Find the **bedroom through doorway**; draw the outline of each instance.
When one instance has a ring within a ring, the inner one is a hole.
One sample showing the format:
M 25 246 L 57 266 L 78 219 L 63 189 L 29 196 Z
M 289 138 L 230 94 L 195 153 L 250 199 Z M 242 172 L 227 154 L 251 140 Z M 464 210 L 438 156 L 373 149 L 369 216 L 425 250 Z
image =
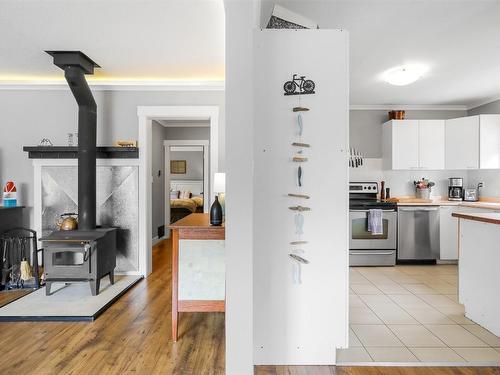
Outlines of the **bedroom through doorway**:
M 152 242 L 153 244 L 170 237 L 169 224 L 195 212 L 208 212 L 210 200 L 209 196 L 210 186 L 210 145 L 211 129 L 209 120 L 194 120 L 174 119 L 170 120 L 152 119 L 152 162 L 151 166 L 152 182 Z

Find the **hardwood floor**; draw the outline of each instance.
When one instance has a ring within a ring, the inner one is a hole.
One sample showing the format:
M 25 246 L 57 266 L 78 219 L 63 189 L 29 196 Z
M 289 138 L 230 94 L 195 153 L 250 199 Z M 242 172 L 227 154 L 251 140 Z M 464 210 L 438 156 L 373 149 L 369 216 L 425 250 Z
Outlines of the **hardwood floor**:
M 30 289 L 19 289 L 21 290 L 0 291 L 0 307 L 5 305 L 23 296 L 32 292 L 32 290 Z
M 496 375 L 500 374 L 500 368 L 496 367 L 345 367 L 323 366 L 257 366 L 255 370 L 255 375 Z
M 151 276 L 137 284 L 93 323 L 26 322 L 20 323 L 0 323 L 0 374 L 114 374 L 133 373 L 142 374 L 224 374 L 225 352 L 224 313 L 198 313 L 180 314 L 179 341 L 174 344 L 171 339 L 171 247 L 169 241 L 165 241 L 153 248 L 153 272 Z

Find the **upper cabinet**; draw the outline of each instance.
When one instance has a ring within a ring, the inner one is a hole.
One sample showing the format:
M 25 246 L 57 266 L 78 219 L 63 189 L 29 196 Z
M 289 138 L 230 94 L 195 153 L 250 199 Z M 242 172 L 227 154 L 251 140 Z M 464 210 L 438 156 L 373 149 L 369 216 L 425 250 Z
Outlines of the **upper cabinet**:
M 445 169 L 445 120 L 419 120 L 419 165 L 420 169 L 435 170 Z
M 445 169 L 479 169 L 479 145 L 480 123 L 479 116 L 470 116 L 454 119 L 446 120 L 445 139 Z
M 479 165 L 481 169 L 500 169 L 500 115 L 479 115 L 479 121 L 480 125 L 479 140 L 480 155 L 479 156 Z
M 444 155 L 445 124 L 444 120 L 393 120 L 383 124 L 383 157 L 385 169 L 402 170 L 419 170 L 423 169 L 432 170 L 444 169 L 445 162 Z

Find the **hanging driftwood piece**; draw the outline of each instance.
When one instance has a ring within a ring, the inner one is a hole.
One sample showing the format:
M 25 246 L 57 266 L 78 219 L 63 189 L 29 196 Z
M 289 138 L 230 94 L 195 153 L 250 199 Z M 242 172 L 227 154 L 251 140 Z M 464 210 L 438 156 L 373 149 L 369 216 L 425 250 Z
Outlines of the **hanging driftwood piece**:
M 308 207 L 298 205 L 296 206 L 292 206 L 288 208 L 293 211 L 297 211 L 301 212 L 310 211 L 311 209 L 312 208 Z
M 292 193 L 288 193 L 288 196 L 291 197 L 307 199 L 310 199 L 310 196 L 305 194 L 298 194 Z
M 304 241 L 300 240 L 302 241 L 292 241 L 291 240 L 290 245 L 298 245 L 307 244 L 308 242 L 309 241 Z
M 301 263 L 304 264 L 309 264 L 309 261 L 298 255 L 290 253 L 289 256 L 290 257 L 296 261 Z
M 306 107 L 297 106 L 299 107 L 294 107 L 293 110 L 293 112 L 300 112 L 309 111 L 310 109 Z
M 299 235 L 299 236 L 303 234 L 303 231 L 304 217 L 301 213 L 297 213 L 299 214 L 295 215 L 295 234 Z
M 310 146 L 310 144 L 297 142 L 293 142 L 292 145 L 293 146 L 298 147 L 309 148 Z
M 292 160 L 294 161 L 292 162 L 307 162 L 308 160 L 308 158 L 306 157 L 298 156 L 294 156 Z
M 302 185 L 302 168 L 300 165 L 298 168 L 297 174 L 298 182 L 298 186 L 301 187 Z
M 302 136 L 303 132 L 303 122 L 301 114 L 300 113 L 297 117 L 298 133 L 299 136 Z

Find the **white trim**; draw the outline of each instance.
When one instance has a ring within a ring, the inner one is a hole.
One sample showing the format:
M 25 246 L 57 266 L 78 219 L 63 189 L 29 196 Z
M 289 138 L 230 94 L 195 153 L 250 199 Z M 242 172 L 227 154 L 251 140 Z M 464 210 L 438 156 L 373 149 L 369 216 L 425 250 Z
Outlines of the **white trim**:
M 464 111 L 468 110 L 468 105 L 421 105 L 405 104 L 371 105 L 357 105 L 351 104 L 349 108 L 351 110 L 413 110 L 457 110 Z
M 472 103 L 471 105 L 467 106 L 467 110 L 471 110 L 481 106 L 489 104 L 496 101 L 500 100 L 500 96 L 496 96 L 486 99 L 477 101 Z
M 116 91 L 225 91 L 225 81 L 116 81 L 112 80 L 106 81 L 102 80 L 96 81 L 89 79 L 88 82 L 92 90 L 97 91 L 107 91 L 111 90 Z M 61 80 L 15 80 L 11 81 L 0 81 L 0 90 L 69 90 L 67 83 Z
M 201 120 L 195 120 L 192 122 L 176 122 L 176 120 L 154 120 L 158 123 L 167 128 L 170 127 L 209 127 L 208 119 L 200 121 Z
M 138 106 L 137 110 L 138 118 L 139 169 L 139 269 L 146 277 L 152 272 L 152 240 L 151 236 L 152 220 L 152 191 L 151 193 L 152 179 L 151 169 L 152 161 L 152 120 L 161 119 L 165 120 L 182 118 L 186 120 L 205 119 L 210 120 L 210 182 L 208 200 L 212 195 L 212 175 L 218 171 L 218 158 L 219 110 L 219 106 Z
M 213 186 L 211 176 L 213 176 L 209 167 L 210 161 L 210 142 L 207 140 L 164 140 L 165 156 L 165 168 L 168 168 L 170 164 L 170 152 L 169 148 L 175 146 L 198 146 L 202 148 L 203 154 L 203 189 L 204 193 L 203 200 L 203 211 L 208 213 L 209 202 L 211 202 L 211 197 L 210 192 L 212 191 L 209 186 Z M 165 195 L 169 201 L 170 178 L 170 174 L 165 170 Z M 165 220 L 165 226 L 167 226 L 170 221 L 170 205 L 169 202 L 165 206 L 165 212 L 164 216 Z
M 203 152 L 204 150 L 203 146 L 184 146 L 180 145 L 178 146 L 170 146 L 170 152 Z

